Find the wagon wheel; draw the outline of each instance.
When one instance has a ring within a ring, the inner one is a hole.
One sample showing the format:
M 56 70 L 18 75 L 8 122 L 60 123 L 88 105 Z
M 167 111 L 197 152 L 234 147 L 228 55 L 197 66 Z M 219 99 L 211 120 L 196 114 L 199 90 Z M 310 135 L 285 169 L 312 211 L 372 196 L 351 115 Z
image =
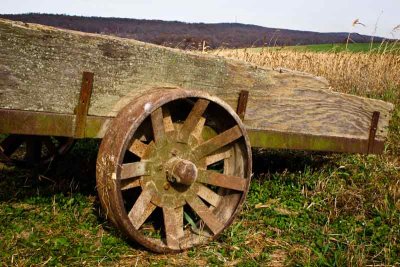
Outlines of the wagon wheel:
M 62 137 L 38 136 L 9 134 L 0 144 L 0 152 L 2 160 L 3 161 L 14 164 L 28 167 L 42 165 L 49 163 L 57 157 L 66 154 L 72 147 L 74 142 L 74 138 Z
M 240 119 L 230 107 L 219 99 L 200 92 L 176 89 L 160 91 L 134 101 L 122 110 L 113 121 L 101 144 L 97 161 L 97 186 L 102 205 L 110 219 L 131 238 L 153 251 L 160 252 L 180 251 L 209 241 L 215 238 L 230 225 L 240 209 L 248 191 L 251 172 L 251 150 L 247 134 Z

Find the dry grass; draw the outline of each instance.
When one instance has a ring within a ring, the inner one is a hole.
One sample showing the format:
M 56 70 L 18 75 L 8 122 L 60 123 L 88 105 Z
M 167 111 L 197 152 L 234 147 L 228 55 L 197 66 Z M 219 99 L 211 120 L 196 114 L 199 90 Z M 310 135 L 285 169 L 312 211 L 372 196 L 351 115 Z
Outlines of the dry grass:
M 393 53 L 356 53 L 348 52 L 326 53 L 321 53 L 264 48 L 260 51 L 251 52 L 251 49 L 239 50 L 222 50 L 214 51 L 215 54 L 241 60 L 261 66 L 265 66 L 273 68 L 287 68 L 302 71 L 327 78 L 330 82 L 332 87 L 342 92 L 364 94 L 382 92 L 388 88 L 400 88 L 400 55 Z

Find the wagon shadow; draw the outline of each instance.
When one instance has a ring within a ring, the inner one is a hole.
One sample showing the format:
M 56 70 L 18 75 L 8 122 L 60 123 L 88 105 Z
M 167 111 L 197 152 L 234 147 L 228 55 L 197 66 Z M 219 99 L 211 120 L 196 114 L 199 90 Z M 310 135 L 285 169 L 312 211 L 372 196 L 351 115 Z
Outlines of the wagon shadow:
M 72 151 L 63 157 L 44 166 L 35 168 L 23 168 L 15 166 L 9 166 L 3 165 L 0 169 L 0 201 L 6 202 L 22 200 L 34 196 L 49 197 L 56 194 L 60 194 L 69 195 L 77 193 L 87 196 L 96 194 L 95 185 L 95 168 L 98 145 L 98 140 L 85 140 L 77 142 Z
M 0 202 L 20 201 L 33 196 L 51 197 L 57 194 L 71 195 L 78 193 L 85 196 L 97 196 L 95 172 L 97 154 L 100 140 L 89 139 L 78 141 L 75 145 L 71 152 L 54 162 L 44 168 L 36 169 L 26 169 L 15 167 L 6 167 L 4 166 L 0 168 Z M 253 176 L 263 178 L 267 173 L 302 172 L 307 168 L 312 169 L 322 168 L 325 164 L 332 164 L 332 158 L 329 153 L 320 153 L 300 151 L 277 150 L 253 149 Z M 99 202 L 95 201 L 97 211 L 99 208 Z
M 97 224 L 102 225 L 104 230 L 118 236 L 126 242 L 134 249 L 142 249 L 141 246 L 129 240 L 122 235 L 115 231 L 112 225 L 101 212 L 100 203 L 97 196 L 95 172 L 97 154 L 100 142 L 100 140 L 90 139 L 77 141 L 71 151 L 63 157 L 58 159 L 43 167 L 30 169 L 6 165 L 0 163 L 0 204 L 5 203 L 13 204 L 14 203 L 29 203 L 29 199 L 31 199 L 39 196 L 47 201 L 51 201 L 54 196 L 58 195 L 74 197 L 78 194 L 93 200 L 92 213 L 97 217 Z
M 94 206 L 92 211 L 97 218 L 98 224 L 104 225 L 107 231 L 113 228 L 101 214 L 99 201 L 97 197 L 95 173 L 96 161 L 97 153 L 100 141 L 91 139 L 78 141 L 70 153 L 46 167 L 39 169 L 26 169 L 15 167 L 0 167 L 0 203 L 23 202 L 27 199 L 37 196 L 47 198 L 51 198 L 55 195 L 71 196 L 78 194 L 95 199 L 93 203 Z M 318 168 L 329 163 L 329 159 L 320 153 L 284 151 L 278 151 L 255 149 L 253 152 L 253 170 L 254 176 L 263 179 L 265 173 L 300 172 L 307 168 Z M 142 250 L 143 248 L 137 244 L 122 237 L 132 248 Z
M 253 149 L 253 177 L 264 177 L 266 174 L 275 173 L 279 174 L 285 172 L 295 173 L 302 172 L 307 169 L 311 169 L 313 170 L 322 168 L 328 164 L 332 164 L 333 153 L 327 152 L 296 151 L 292 150 L 279 150 L 257 149 Z

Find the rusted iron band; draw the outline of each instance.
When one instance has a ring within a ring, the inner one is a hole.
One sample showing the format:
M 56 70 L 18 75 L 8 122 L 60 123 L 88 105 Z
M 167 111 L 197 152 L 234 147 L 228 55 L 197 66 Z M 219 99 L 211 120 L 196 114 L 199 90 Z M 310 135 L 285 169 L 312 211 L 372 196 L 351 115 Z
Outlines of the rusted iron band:
M 85 132 L 86 120 L 89 107 L 91 94 L 92 94 L 93 84 L 94 73 L 90 72 L 83 72 L 81 88 L 79 100 L 78 104 L 76 108 L 75 132 L 75 138 L 81 138 L 85 137 Z
M 380 115 L 380 112 L 376 111 L 374 111 L 372 116 L 368 142 L 368 154 L 373 152 L 373 150 L 375 142 L 376 133 Z
M 237 107 L 237 111 L 236 111 L 241 120 L 243 121 L 244 119 L 247 106 L 248 99 L 249 93 L 249 91 L 243 90 L 242 90 L 239 95 L 238 103 Z

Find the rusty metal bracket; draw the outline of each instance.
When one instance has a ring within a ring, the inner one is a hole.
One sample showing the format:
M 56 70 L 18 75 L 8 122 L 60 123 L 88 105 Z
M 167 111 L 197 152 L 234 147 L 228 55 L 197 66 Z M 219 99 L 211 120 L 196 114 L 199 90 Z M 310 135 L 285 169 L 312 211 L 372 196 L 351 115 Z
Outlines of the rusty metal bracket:
M 239 95 L 238 103 L 237 107 L 237 111 L 236 112 L 242 121 L 244 120 L 246 110 L 247 106 L 248 99 L 249 93 L 249 91 L 243 90 L 242 90 Z
M 368 144 L 368 154 L 372 153 L 373 152 L 375 140 L 378 123 L 379 122 L 380 112 L 376 111 L 374 111 L 372 115 L 371 124 L 369 133 Z
M 85 137 L 85 133 L 86 121 L 91 96 L 93 87 L 94 73 L 90 72 L 83 72 L 81 88 L 79 100 L 78 104 L 75 110 L 76 110 L 75 115 L 76 115 L 75 122 L 75 134 L 74 134 L 76 138 L 81 138 Z

